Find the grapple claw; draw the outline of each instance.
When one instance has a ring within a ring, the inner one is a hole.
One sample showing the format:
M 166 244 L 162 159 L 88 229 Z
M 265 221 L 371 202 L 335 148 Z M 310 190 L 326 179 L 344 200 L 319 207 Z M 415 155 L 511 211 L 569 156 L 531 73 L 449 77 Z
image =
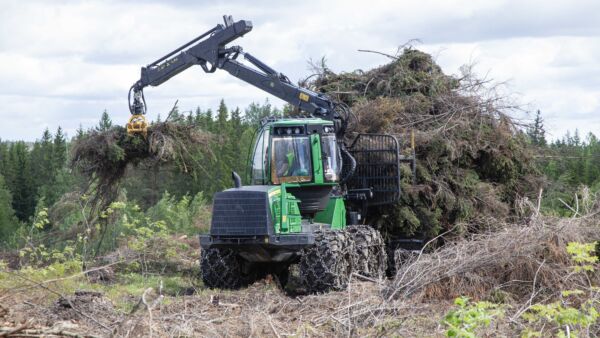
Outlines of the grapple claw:
M 128 122 L 126 126 L 127 130 L 127 133 L 130 135 L 139 134 L 143 134 L 143 136 L 147 136 L 147 123 L 145 118 L 144 115 L 139 114 L 135 114 L 130 117 Z

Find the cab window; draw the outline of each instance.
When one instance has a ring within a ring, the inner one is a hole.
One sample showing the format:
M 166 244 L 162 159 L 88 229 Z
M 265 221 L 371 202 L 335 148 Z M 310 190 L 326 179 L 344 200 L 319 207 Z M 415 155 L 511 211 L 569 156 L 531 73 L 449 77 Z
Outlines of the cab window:
M 321 137 L 321 143 L 322 155 L 324 171 L 324 177 L 325 181 L 330 182 L 335 182 L 339 180 L 339 176 L 341 171 L 341 157 L 339 148 L 334 135 L 327 135 Z
M 252 164 L 252 184 L 265 184 L 265 169 L 267 162 L 268 149 L 269 135 L 270 133 L 268 127 L 262 131 L 262 132 L 256 142 Z
M 271 158 L 271 179 L 274 184 L 297 182 L 308 182 L 312 181 L 312 172 L 311 155 L 309 138 L 306 136 L 278 136 L 273 138 Z

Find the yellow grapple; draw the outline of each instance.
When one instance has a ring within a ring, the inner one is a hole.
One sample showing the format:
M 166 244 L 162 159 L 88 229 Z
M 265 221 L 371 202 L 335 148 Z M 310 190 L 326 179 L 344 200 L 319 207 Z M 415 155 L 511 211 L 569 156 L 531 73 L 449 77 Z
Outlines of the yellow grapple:
M 135 114 L 130 117 L 128 122 L 126 126 L 128 134 L 132 135 L 135 134 L 142 134 L 147 137 L 147 127 L 148 125 L 144 116 L 144 115 L 139 114 Z

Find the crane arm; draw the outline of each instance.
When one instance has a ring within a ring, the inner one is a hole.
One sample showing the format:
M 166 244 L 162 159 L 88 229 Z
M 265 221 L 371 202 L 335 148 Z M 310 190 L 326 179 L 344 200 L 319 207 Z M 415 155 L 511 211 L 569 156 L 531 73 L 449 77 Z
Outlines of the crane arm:
M 342 133 L 345 128 L 345 117 L 340 113 L 345 107 L 339 107 L 327 96 L 293 84 L 286 76 L 276 71 L 238 46 L 226 47 L 228 43 L 244 35 L 252 30 L 252 22 L 245 20 L 234 22 L 231 16 L 224 16 L 224 25 L 220 24 L 189 42 L 141 69 L 141 78 L 134 83 L 129 92 L 129 106 L 131 113 L 135 116 L 143 116 L 146 111 L 146 105 L 142 90 L 148 86 L 157 86 L 194 65 L 200 65 L 205 72 L 211 73 L 219 68 L 244 81 L 277 97 L 299 108 L 312 116 L 319 117 L 334 121 L 338 133 Z M 238 55 L 243 55 L 245 60 L 255 67 L 251 67 L 238 61 Z M 133 93 L 133 104 L 131 101 Z
M 258 67 L 260 72 L 243 64 L 234 59 L 226 59 L 221 67 L 232 75 L 293 105 L 313 116 L 332 120 L 335 107 L 334 103 L 326 96 L 298 86 L 290 82 L 288 78 L 282 74 L 274 72 L 265 72 L 266 66 L 260 67 L 261 62 L 246 52 L 244 56 L 246 60 Z

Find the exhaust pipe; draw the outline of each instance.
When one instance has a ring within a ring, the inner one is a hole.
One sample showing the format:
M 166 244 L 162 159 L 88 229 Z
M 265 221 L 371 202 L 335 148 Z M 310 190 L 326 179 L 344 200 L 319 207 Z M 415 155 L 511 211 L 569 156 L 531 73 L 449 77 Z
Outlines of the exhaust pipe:
M 242 186 L 241 177 L 234 171 L 232 171 L 232 178 L 234 183 L 234 187 L 237 188 L 243 187 Z

